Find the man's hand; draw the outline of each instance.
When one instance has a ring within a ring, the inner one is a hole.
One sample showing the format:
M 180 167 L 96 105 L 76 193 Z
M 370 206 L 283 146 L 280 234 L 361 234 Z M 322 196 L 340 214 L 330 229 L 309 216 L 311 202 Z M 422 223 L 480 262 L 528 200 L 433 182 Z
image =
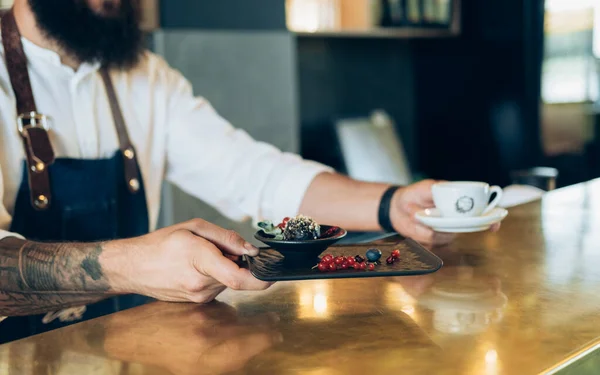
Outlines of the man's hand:
M 241 268 L 231 259 L 245 254 L 253 256 L 258 254 L 258 249 L 245 241 L 235 232 L 226 230 L 203 220 L 196 219 L 190 221 L 162 229 L 138 238 L 108 242 L 104 246 L 100 261 L 108 279 L 116 292 L 142 294 L 165 301 L 206 303 L 211 301 L 227 287 L 237 290 L 263 290 L 271 285 L 254 278 L 248 270 Z
M 267 288 L 270 284 L 255 279 L 247 269 L 240 268 L 234 261 L 242 254 L 257 255 L 259 250 L 247 243 L 237 234 L 201 220 L 191 220 L 138 238 L 96 243 L 43 243 L 8 237 L 0 241 L 0 315 L 11 316 L 37 314 L 92 303 L 116 294 L 136 293 L 168 301 L 188 301 L 200 303 L 209 302 L 227 287 L 239 290 L 259 290 Z
M 445 245 L 451 242 L 455 236 L 454 234 L 436 232 L 416 220 L 415 215 L 418 211 L 428 208 L 433 208 L 434 204 L 431 189 L 431 187 L 437 182 L 433 180 L 425 180 L 400 189 L 397 191 L 392 199 L 391 210 L 391 220 L 394 227 L 398 232 L 404 236 L 409 237 L 425 245 Z M 499 223 L 492 227 L 492 231 L 497 231 L 500 227 Z

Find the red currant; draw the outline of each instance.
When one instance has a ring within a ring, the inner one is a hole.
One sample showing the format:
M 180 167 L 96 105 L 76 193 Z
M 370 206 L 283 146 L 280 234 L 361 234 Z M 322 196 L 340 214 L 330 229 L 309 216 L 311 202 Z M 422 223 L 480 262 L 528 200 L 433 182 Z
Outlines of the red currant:
M 355 264 L 356 262 L 354 258 L 352 257 L 348 257 L 347 260 L 349 266 L 351 266 Z
M 366 262 L 361 262 L 360 265 L 360 269 L 362 270 L 366 270 L 367 266 Z
M 330 263 L 334 260 L 334 259 L 333 255 L 329 254 L 327 254 L 321 258 L 321 262 Z
M 328 266 L 329 271 L 336 271 L 337 269 L 337 268 L 336 264 L 332 262 L 333 263 L 329 263 Z
M 396 259 L 399 258 L 400 254 L 400 250 L 396 249 L 392 252 L 392 257 Z
M 344 261 L 345 260 L 344 257 L 340 256 L 339 256 L 337 257 L 336 257 L 334 261 L 336 265 L 341 265 Z
M 386 263 L 390 265 L 394 263 L 395 261 L 395 257 L 394 259 L 393 255 L 389 256 L 386 260 Z
M 324 263 L 322 262 L 318 264 L 318 267 L 319 271 L 324 272 L 328 271 L 329 265 L 328 263 Z
M 350 264 L 346 261 L 344 261 L 340 266 L 341 269 L 348 269 L 349 265 Z
M 361 265 L 362 264 L 358 263 L 355 262 L 352 266 L 354 269 L 359 270 L 361 269 Z
M 372 263 L 368 265 L 368 269 L 369 271 L 373 271 L 375 269 L 375 265 Z

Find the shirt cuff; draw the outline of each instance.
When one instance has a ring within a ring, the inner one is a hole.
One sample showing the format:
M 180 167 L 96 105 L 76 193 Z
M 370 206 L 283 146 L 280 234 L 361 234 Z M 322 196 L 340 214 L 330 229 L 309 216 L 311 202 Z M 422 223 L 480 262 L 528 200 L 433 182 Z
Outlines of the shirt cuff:
M 0 230 L 0 240 L 1 240 L 7 237 L 14 237 L 25 240 L 26 239 L 22 236 L 16 233 L 11 232 L 3 230 Z
M 299 211 L 306 192 L 316 176 L 322 173 L 331 173 L 335 171 L 332 168 L 313 161 L 302 160 L 302 161 L 291 166 L 286 166 L 285 170 L 279 169 L 277 175 L 272 177 L 277 182 L 270 185 L 274 187 L 267 192 L 270 196 L 262 211 L 262 220 L 270 220 L 274 222 L 281 222 L 284 217 L 291 217 L 300 213 Z

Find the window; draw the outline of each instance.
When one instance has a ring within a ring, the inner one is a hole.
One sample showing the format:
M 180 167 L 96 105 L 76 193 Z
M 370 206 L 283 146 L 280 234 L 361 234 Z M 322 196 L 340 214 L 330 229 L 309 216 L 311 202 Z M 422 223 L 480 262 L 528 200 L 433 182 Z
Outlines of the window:
M 599 87 L 598 58 L 600 58 L 600 2 L 596 0 L 546 0 L 545 49 L 542 82 L 542 98 L 545 103 L 576 103 L 597 101 L 599 97 Z

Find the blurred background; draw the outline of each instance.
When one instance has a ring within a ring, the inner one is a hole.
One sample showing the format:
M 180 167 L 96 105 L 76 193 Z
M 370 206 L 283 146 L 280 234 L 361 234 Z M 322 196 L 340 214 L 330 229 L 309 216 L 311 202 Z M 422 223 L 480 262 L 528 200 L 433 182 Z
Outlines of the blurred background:
M 330 165 L 360 179 L 407 183 L 423 178 L 458 180 L 481 180 L 504 186 L 516 183 L 532 184 L 546 190 L 600 177 L 600 0 L 289 0 L 142 0 L 149 47 L 192 81 L 196 94 L 206 97 L 223 116 L 258 139 L 273 143 L 278 147 Z M 250 235 L 249 224 L 235 224 L 171 186 L 164 187 L 163 224 L 198 216 Z M 10 6 L 11 1 L 1 1 L 1 6 Z

